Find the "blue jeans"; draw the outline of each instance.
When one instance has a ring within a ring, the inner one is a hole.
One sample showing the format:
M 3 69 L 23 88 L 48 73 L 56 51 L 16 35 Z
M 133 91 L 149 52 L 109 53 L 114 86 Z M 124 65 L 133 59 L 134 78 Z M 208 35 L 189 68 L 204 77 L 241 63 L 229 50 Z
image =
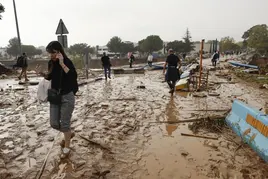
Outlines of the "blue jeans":
M 110 66 L 104 66 L 104 72 L 106 80 L 107 78 L 107 70 L 108 72 L 108 77 L 110 78 L 111 73 L 111 69 Z

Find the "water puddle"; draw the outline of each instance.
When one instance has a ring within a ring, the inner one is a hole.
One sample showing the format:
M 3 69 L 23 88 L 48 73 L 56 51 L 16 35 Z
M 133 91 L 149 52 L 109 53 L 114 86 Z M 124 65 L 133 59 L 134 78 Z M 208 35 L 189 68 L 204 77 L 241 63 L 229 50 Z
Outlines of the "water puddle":
M 166 107 L 166 111 L 165 115 L 166 121 L 172 122 L 176 122 L 179 121 L 179 116 L 178 118 L 179 113 L 176 107 L 176 106 L 175 102 L 173 98 L 172 97 Z M 178 126 L 177 124 L 166 124 L 166 130 L 169 136 L 171 136 L 174 131 L 177 130 Z

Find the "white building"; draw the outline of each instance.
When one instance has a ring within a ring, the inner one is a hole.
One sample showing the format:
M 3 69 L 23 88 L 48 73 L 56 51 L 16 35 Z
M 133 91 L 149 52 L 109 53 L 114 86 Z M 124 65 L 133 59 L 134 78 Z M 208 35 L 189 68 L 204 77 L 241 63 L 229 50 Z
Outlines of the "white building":
M 198 42 L 194 43 L 194 48 L 193 53 L 199 53 L 199 52 L 201 49 L 201 42 Z M 208 52 L 209 53 L 212 47 L 210 46 L 213 44 L 209 43 L 204 43 L 204 49 L 203 47 L 204 52 Z M 217 49 L 218 51 L 220 47 L 218 42 Z
M 98 56 L 99 55 L 103 55 L 101 54 L 106 53 L 108 55 L 113 54 L 110 52 L 109 51 L 107 46 L 98 46 L 98 48 L 96 48 Z

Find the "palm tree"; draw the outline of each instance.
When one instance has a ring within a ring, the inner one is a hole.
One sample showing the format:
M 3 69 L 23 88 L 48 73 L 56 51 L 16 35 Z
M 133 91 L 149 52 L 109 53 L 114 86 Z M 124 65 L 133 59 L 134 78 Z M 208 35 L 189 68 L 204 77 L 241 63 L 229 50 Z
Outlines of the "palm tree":
M 5 10 L 4 6 L 0 3 L 0 19 L 1 21 L 2 17 L 1 13 L 5 12 Z

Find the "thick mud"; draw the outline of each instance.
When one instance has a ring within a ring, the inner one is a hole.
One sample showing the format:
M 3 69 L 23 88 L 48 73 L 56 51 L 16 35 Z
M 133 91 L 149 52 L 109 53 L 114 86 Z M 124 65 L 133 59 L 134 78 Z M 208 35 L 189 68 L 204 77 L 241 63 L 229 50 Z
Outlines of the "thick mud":
M 217 137 L 218 140 L 182 136 L 181 133 L 192 134 L 188 127 L 189 123 L 178 122 L 203 116 L 218 115 L 223 115 L 225 112 L 216 112 L 212 109 L 231 109 L 232 100 L 238 98 L 258 108 L 264 108 L 268 91 L 257 89 L 253 86 L 247 85 L 233 77 L 231 80 L 218 75 L 219 71 L 211 71 L 209 78 L 210 86 L 209 91 L 202 92 L 208 97 L 196 98 L 191 93 L 183 92 L 177 92 L 172 98 L 169 92 L 167 84 L 162 82 L 164 78 L 161 71 L 151 71 L 137 75 L 117 75 L 108 81 L 98 81 L 81 87 L 76 100 L 76 106 L 72 120 L 72 127 L 76 134 L 71 143 L 72 147 L 70 156 L 66 159 L 60 160 L 61 149 L 59 144 L 63 136 L 49 126 L 49 104 L 39 104 L 35 99 L 37 86 L 26 87 L 22 90 L 14 90 L 7 88 L 0 94 L 0 104 L 4 104 L 0 109 L 0 144 L 1 148 L 0 163 L 0 178 L 21 178 L 25 179 L 38 178 L 46 159 L 46 164 L 40 178 L 50 178 L 54 179 L 65 178 L 83 178 L 138 179 L 219 178 L 268 178 L 268 167 L 247 145 L 243 145 L 239 138 L 235 136 L 231 130 L 224 127 L 220 133 L 214 133 L 204 130 L 199 131 L 198 135 Z M 8 86 L 6 81 L 0 81 L 0 85 Z M 216 93 L 220 96 L 209 95 L 209 93 Z M 172 123 L 162 123 L 168 120 Z M 138 88 L 143 85 L 146 88 Z

